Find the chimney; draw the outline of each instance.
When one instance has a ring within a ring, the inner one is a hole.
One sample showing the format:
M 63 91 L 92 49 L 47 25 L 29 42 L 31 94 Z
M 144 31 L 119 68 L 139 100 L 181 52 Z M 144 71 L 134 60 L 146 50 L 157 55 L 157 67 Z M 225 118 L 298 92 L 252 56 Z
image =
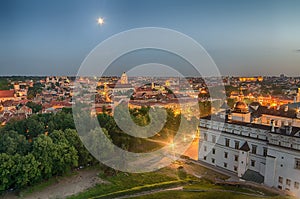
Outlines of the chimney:
M 275 129 L 274 120 L 271 120 L 271 132 L 275 132 Z
M 289 109 L 287 105 L 284 107 L 284 111 L 287 112 Z
M 293 128 L 290 124 L 289 129 L 289 134 L 290 136 L 292 132 L 292 128 Z
M 229 113 L 226 109 L 225 114 L 225 122 L 227 123 L 229 120 Z

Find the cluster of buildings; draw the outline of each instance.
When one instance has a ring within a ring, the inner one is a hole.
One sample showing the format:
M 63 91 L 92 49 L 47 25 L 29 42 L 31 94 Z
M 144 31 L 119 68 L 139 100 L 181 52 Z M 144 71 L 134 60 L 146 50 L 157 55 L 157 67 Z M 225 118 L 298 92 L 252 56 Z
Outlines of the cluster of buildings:
M 297 94 L 297 101 L 289 104 L 282 105 L 278 107 L 263 106 L 258 102 L 254 102 L 248 105 L 244 101 L 244 97 L 241 93 L 233 109 L 224 109 L 206 118 L 201 118 L 199 126 L 200 130 L 199 160 L 213 166 L 225 169 L 244 180 L 265 184 L 265 185 L 289 192 L 299 197 L 300 195 L 300 99 L 300 88 Z
M 33 86 L 33 82 L 32 81 L 29 81 L 25 82 L 16 82 L 12 83 L 13 85 L 13 89 L 7 90 L 0 90 L 0 125 L 4 125 L 10 120 L 14 118 L 15 119 L 23 119 L 27 117 L 32 114 L 32 109 L 24 105 L 28 102 L 26 97 L 27 95 L 28 88 Z
M 236 101 L 233 108 L 226 106 L 213 112 L 211 116 L 200 119 L 199 160 L 216 167 L 225 169 L 242 179 L 264 184 L 268 186 L 288 191 L 300 197 L 300 89 L 296 89 L 300 82 L 300 78 L 290 78 L 282 76 L 279 77 L 244 77 L 240 78 L 232 77 L 225 77 L 222 82 L 227 86 L 243 88 L 238 92 L 234 91 L 227 97 Z M 76 98 L 83 102 L 88 101 L 94 104 L 91 114 L 108 113 L 113 114 L 114 107 L 121 103 L 126 103 L 131 108 L 139 108 L 143 106 L 158 106 L 172 109 L 177 113 L 182 113 L 191 118 L 197 111 L 192 109 L 196 102 L 210 98 L 208 87 L 219 86 L 219 80 L 215 78 L 205 79 L 192 77 L 188 78 L 171 77 L 167 78 L 135 77 L 130 79 L 124 72 L 120 77 L 104 77 L 100 78 L 82 77 L 77 80 L 78 85 L 87 86 L 97 85 L 96 89 L 87 89 Z M 48 113 L 60 111 L 63 107 L 71 107 L 73 103 L 72 98 L 78 91 L 74 90 L 75 84 L 75 78 L 65 77 L 47 77 L 34 81 L 30 80 L 23 82 L 11 82 L 13 89 L 9 90 L 0 90 L 0 122 L 2 126 L 12 119 L 23 119 L 33 114 L 33 110 L 27 106 L 28 101 L 42 106 L 39 113 Z M 273 84 L 288 87 L 286 98 L 274 96 L 261 96 L 263 82 L 271 88 Z M 242 91 L 249 91 L 245 96 Z
M 0 125 L 4 125 L 12 119 L 17 120 L 25 119 L 26 118 L 33 114 L 33 110 L 28 106 L 27 107 L 28 102 L 33 102 L 33 103 L 41 106 L 40 113 L 45 113 L 56 112 L 60 110 L 65 107 L 72 107 L 72 102 L 71 95 L 72 97 L 71 89 L 72 85 L 67 77 L 48 77 L 45 79 L 41 78 L 40 80 L 32 81 L 34 80 L 16 81 L 10 82 L 13 88 L 9 90 L 0 90 Z M 35 86 L 38 85 L 38 88 Z
M 171 108 L 177 113 L 182 112 L 182 109 L 192 117 L 193 112 L 190 107 L 195 104 L 198 98 L 199 90 L 195 90 L 191 89 L 189 84 L 179 78 L 161 78 L 155 79 L 147 77 L 142 77 L 129 79 L 125 72 L 123 73 L 120 79 L 110 80 L 110 82 L 106 79 L 100 79 L 97 84 L 97 87 L 95 99 L 95 112 L 92 114 L 102 113 L 104 105 L 105 107 L 105 111 L 113 112 L 113 107 L 114 107 L 121 103 L 126 103 L 131 108 L 140 108 L 143 106 L 156 106 L 160 107 Z

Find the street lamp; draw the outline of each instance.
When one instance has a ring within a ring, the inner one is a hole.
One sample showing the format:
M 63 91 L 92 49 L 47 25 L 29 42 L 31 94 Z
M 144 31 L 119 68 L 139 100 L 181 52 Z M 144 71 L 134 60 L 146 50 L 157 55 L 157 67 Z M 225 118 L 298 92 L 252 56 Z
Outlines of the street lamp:
M 173 159 L 175 162 L 175 145 L 173 141 L 170 143 L 171 150 L 172 148 L 173 155 Z

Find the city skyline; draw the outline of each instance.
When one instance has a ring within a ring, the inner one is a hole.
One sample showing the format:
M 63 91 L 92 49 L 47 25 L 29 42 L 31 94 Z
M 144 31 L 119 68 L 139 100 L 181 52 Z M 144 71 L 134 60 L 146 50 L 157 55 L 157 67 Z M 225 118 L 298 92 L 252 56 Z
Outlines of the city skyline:
M 300 44 L 298 20 L 300 16 L 298 12 L 300 1 L 254 1 L 250 2 L 230 1 L 199 1 L 180 2 L 166 1 L 162 2 L 156 1 L 91 1 L 87 3 L 82 1 L 67 1 L 61 2 L 57 1 L 45 2 L 31 0 L 26 2 L 16 1 L 3 1 L 0 10 L 0 24 L 3 28 L 0 33 L 0 55 L 1 75 L 75 75 L 85 57 L 99 43 L 113 35 L 132 28 L 151 27 L 160 27 L 172 29 L 184 33 L 199 42 L 207 51 L 215 62 L 223 76 L 232 75 L 237 76 L 278 75 L 283 73 L 289 76 L 299 76 L 300 51 Z M 115 70 L 115 75 L 119 75 L 125 65 L 131 63 L 125 60 L 120 66 L 120 71 Z M 101 26 L 97 25 L 98 17 L 104 17 L 105 23 Z

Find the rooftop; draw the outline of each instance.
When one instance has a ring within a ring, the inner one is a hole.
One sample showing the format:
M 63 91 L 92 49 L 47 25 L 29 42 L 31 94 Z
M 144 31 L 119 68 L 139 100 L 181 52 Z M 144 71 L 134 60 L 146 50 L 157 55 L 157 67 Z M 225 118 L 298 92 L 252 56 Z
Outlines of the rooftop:
M 14 97 L 14 90 L 0 90 L 0 98 L 10 98 Z

